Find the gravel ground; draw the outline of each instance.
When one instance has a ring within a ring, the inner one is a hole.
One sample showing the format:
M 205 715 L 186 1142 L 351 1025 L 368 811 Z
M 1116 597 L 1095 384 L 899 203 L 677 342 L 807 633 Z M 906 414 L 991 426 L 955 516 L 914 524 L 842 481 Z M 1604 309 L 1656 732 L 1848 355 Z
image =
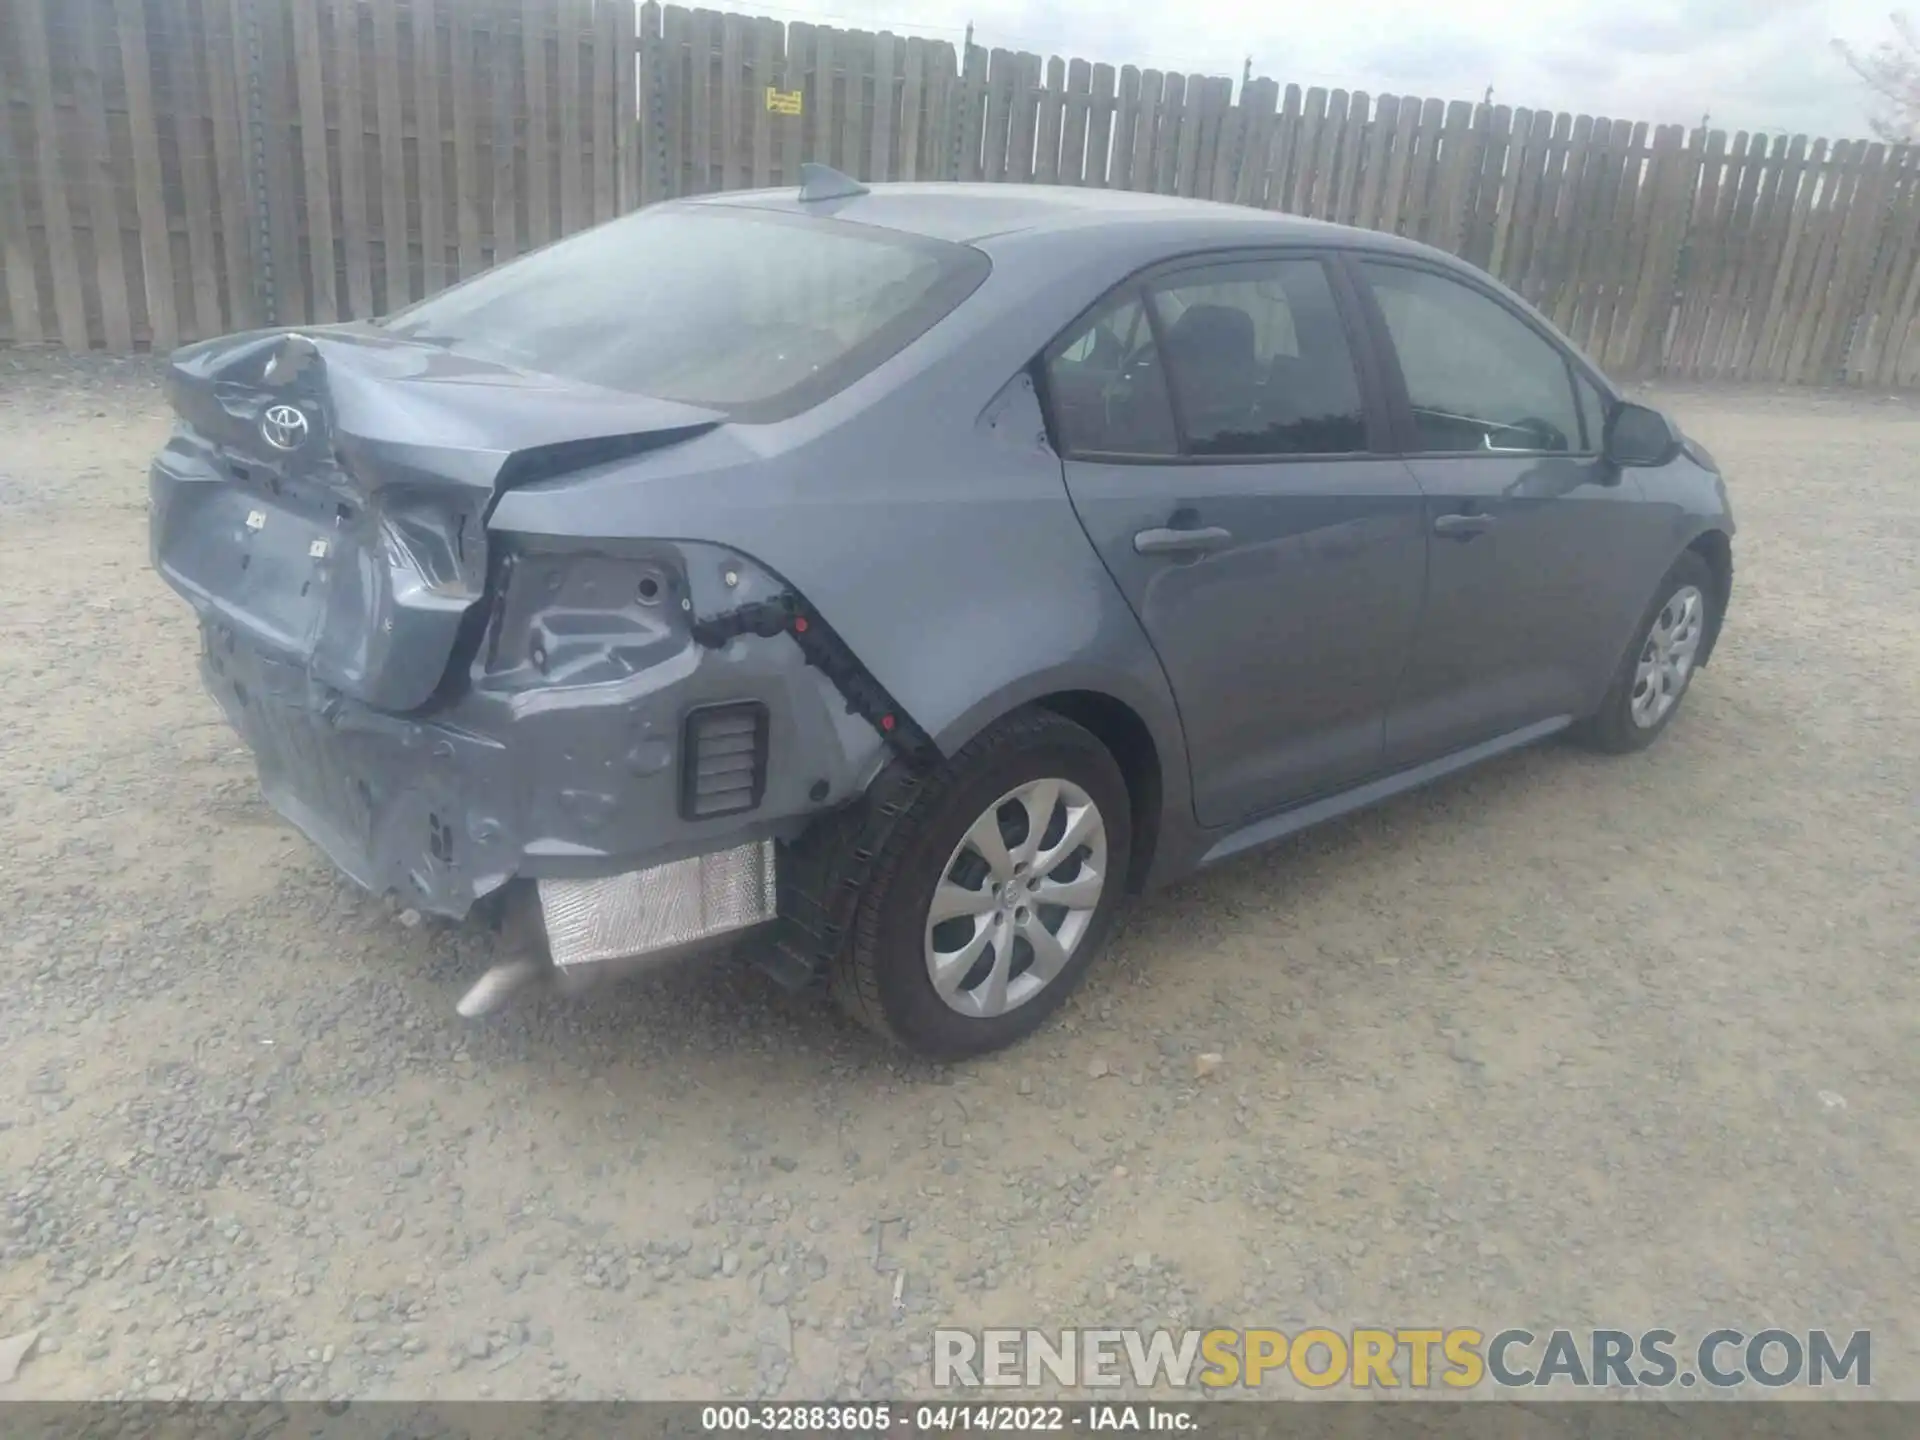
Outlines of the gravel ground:
M 41 1335 L 7 1397 L 675 1397 L 923 1394 L 933 1324 L 1390 1324 L 1872 1328 L 1877 1391 L 1920 1397 L 1920 1044 L 1920 816 L 1919 408 L 1906 401 L 1779 392 L 1660 391 L 1728 468 L 1741 522 L 1735 608 L 1718 657 L 1655 752 L 1617 761 L 1550 744 L 1244 861 L 1142 903 L 1062 1020 L 1013 1053 L 949 1072 L 902 1061 L 816 1003 L 729 962 L 682 965 L 571 1002 L 540 995 L 478 1025 L 457 1020 L 452 1002 L 493 956 L 485 934 L 397 923 L 263 808 L 246 757 L 196 685 L 190 615 L 145 566 L 144 466 L 166 425 L 150 364 L 32 357 L 0 355 L 0 1061 L 0 1336 Z

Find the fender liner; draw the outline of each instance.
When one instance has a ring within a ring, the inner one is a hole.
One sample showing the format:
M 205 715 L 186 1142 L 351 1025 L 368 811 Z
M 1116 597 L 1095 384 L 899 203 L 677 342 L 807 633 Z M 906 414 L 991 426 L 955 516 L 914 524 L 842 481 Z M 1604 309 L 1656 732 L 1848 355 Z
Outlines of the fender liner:
M 1697 667 L 1705 669 L 1711 661 L 1730 606 L 1735 569 L 1730 534 L 1722 529 L 1710 528 L 1697 535 L 1688 543 L 1687 550 L 1702 556 L 1714 573 L 1718 589 L 1708 628 L 1696 660 Z

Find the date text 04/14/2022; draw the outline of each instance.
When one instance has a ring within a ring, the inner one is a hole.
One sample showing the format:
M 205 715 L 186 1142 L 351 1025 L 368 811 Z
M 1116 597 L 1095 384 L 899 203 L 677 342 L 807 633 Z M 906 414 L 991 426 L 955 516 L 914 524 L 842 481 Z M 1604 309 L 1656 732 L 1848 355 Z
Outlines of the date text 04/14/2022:
M 916 1406 L 914 1419 L 917 1430 L 1003 1433 L 1080 1431 L 1094 1433 L 1153 1431 L 1165 1433 L 1190 1432 L 1198 1428 L 1198 1420 L 1188 1407 L 1174 1405 L 1126 1404 L 1036 1405 L 944 1404 Z
M 725 1405 L 701 1407 L 701 1430 L 710 1433 L 830 1433 L 882 1435 L 910 1425 L 916 1432 L 1047 1433 L 1193 1432 L 1199 1423 L 1187 1406 L 1151 1404 L 922 1404 L 909 1409 L 892 1405 L 823 1404 Z

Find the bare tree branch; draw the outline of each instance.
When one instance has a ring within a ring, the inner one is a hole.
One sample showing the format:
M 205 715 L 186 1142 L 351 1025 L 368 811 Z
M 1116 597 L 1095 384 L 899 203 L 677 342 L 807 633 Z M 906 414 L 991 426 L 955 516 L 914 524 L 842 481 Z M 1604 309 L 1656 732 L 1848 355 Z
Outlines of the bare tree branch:
M 1895 37 L 1862 52 L 1841 39 L 1834 42 L 1835 49 L 1875 96 L 1869 123 L 1876 134 L 1887 141 L 1900 142 L 1920 139 L 1920 29 L 1908 13 L 1896 12 L 1890 16 Z

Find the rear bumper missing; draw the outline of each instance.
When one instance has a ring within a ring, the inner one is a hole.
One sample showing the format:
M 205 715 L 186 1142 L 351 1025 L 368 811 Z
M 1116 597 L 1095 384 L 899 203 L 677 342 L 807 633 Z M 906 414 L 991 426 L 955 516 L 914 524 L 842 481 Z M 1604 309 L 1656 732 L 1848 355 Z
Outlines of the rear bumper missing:
M 455 1008 L 462 1017 L 474 1018 L 496 1011 L 520 990 L 543 982 L 567 996 L 600 979 L 621 977 L 675 959 L 706 954 L 775 918 L 774 843 L 763 841 L 600 880 L 548 880 L 511 886 L 496 917 L 497 925 L 517 942 L 465 992 Z M 775 951 L 765 947 L 752 953 L 764 963 Z M 775 978 L 793 979 L 774 964 Z
M 596 880 L 549 879 L 539 882 L 539 899 L 548 948 L 554 964 L 563 970 L 628 957 L 679 952 L 775 919 L 775 845 L 769 839 Z
M 853 710 L 833 679 L 783 632 L 693 636 L 694 617 L 653 640 L 646 653 L 587 660 L 574 676 L 533 674 L 524 662 L 507 671 L 506 646 L 489 647 L 456 697 L 416 716 L 381 712 L 314 681 L 303 664 L 274 656 L 203 611 L 201 671 L 205 685 L 254 754 L 265 798 L 358 884 L 423 912 L 457 919 L 517 877 L 537 881 L 555 959 L 563 965 L 678 948 L 773 918 L 773 841 L 795 837 L 819 813 L 855 798 L 885 759 L 883 734 Z M 731 813 L 708 813 L 700 718 L 744 706 L 758 719 L 753 784 L 730 792 Z M 581 619 L 535 644 L 583 646 Z
M 512 793 L 508 750 L 498 741 L 446 726 L 386 715 L 320 690 L 298 668 L 250 650 L 226 627 L 210 622 L 202 630 L 201 676 L 204 684 L 253 754 L 264 795 L 271 807 L 315 843 L 353 881 L 375 894 L 392 893 L 421 911 L 457 918 L 514 876 L 520 859 L 507 802 Z

